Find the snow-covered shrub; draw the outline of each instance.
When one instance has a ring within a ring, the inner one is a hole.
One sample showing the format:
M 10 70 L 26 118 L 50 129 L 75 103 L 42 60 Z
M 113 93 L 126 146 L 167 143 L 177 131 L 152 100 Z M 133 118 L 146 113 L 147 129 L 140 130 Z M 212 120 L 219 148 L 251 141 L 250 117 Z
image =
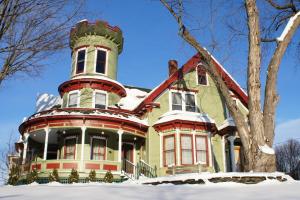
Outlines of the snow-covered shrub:
M 50 173 L 48 178 L 49 180 L 49 182 L 59 182 L 59 177 L 57 169 L 53 169 L 52 173 Z
M 96 174 L 95 170 L 91 170 L 89 174 L 88 180 L 92 182 L 96 182 Z
M 79 179 L 79 175 L 77 171 L 78 170 L 72 169 L 70 176 L 69 174 L 68 182 L 71 183 L 78 183 Z
M 14 165 L 10 170 L 9 174 L 9 178 L 8 179 L 7 184 L 12 185 L 16 185 L 20 177 L 20 167 L 18 165 Z
M 104 182 L 108 183 L 112 183 L 113 181 L 113 173 L 112 175 L 111 171 L 107 171 L 104 178 Z
M 26 180 L 27 184 L 30 184 L 37 181 L 38 177 L 38 171 L 35 169 L 33 170 L 28 174 L 27 175 Z

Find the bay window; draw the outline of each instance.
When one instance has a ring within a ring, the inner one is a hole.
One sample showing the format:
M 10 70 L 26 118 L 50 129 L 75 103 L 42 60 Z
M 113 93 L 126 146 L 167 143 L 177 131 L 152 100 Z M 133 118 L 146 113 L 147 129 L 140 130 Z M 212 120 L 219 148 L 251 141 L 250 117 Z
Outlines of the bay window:
M 193 147 L 192 140 L 192 135 L 181 135 L 181 159 L 182 165 L 189 165 L 193 164 L 193 150 L 192 145 Z
M 207 141 L 207 137 L 205 136 L 196 136 L 195 141 L 196 139 L 195 143 L 196 151 L 196 157 L 197 163 L 206 164 L 207 164 L 207 146 L 208 148 Z
M 173 165 L 174 164 L 175 166 L 175 136 L 173 135 L 169 136 L 165 136 L 164 139 L 164 145 L 163 150 L 164 158 L 164 162 L 165 166 Z

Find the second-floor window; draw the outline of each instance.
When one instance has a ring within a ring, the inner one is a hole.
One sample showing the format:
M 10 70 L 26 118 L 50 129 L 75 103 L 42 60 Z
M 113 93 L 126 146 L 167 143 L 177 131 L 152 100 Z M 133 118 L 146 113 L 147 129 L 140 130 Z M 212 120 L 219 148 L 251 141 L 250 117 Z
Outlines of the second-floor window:
M 195 96 L 196 95 L 192 93 L 180 92 L 172 92 L 172 110 L 179 110 L 191 112 L 196 112 Z
M 107 51 L 101 49 L 97 49 L 96 52 L 96 64 L 95 69 L 96 73 L 100 73 L 105 74 L 106 72 L 106 67 L 107 55 Z
M 68 103 L 68 107 L 78 107 L 79 103 L 79 92 L 72 92 L 74 93 L 69 93 Z
M 86 49 L 82 49 L 77 51 L 76 66 L 76 74 L 83 73 L 84 71 L 85 65 Z
M 106 94 L 104 93 L 99 92 L 95 92 L 94 97 L 94 102 L 95 102 L 94 104 L 95 108 L 106 109 Z

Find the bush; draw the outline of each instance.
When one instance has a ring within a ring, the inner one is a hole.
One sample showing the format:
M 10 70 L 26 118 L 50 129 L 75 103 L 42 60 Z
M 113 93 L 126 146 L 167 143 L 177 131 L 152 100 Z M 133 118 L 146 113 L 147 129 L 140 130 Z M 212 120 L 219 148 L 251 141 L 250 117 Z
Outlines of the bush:
M 107 171 L 104 178 L 104 182 L 108 183 L 112 183 L 113 181 L 113 173 L 112 175 L 111 171 Z
M 36 169 L 32 170 L 29 174 L 28 173 L 26 178 L 27 184 L 30 184 L 37 181 L 38 177 L 38 171 Z
M 16 165 L 14 166 L 10 169 L 9 176 L 7 183 L 7 184 L 12 185 L 16 185 L 20 177 L 20 167 Z
M 49 177 L 49 182 L 59 182 L 59 177 L 57 169 L 53 169 L 52 173 L 50 173 L 48 179 Z
M 88 180 L 92 182 L 96 182 L 96 174 L 95 170 L 91 170 L 89 174 Z
M 69 174 L 68 182 L 71 183 L 78 183 L 79 179 L 79 175 L 77 171 L 78 170 L 72 169 L 70 176 Z

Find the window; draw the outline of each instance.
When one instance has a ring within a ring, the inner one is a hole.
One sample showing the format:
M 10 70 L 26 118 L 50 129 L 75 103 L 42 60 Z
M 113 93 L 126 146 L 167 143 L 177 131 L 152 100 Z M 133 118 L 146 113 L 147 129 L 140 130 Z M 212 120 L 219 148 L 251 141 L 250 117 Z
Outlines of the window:
M 105 74 L 106 72 L 106 68 L 107 52 L 105 50 L 97 49 L 96 52 L 96 65 L 95 70 L 96 68 L 96 73 L 100 73 Z
M 181 92 L 172 92 L 172 98 L 171 96 L 172 104 L 172 110 L 179 110 L 191 112 L 196 112 L 195 96 L 193 93 Z
M 79 103 L 79 92 L 72 92 L 74 93 L 69 93 L 68 106 L 69 107 L 78 107 Z
M 105 160 L 106 152 L 105 154 L 106 148 L 106 139 L 104 138 L 96 137 L 92 137 L 92 142 L 91 146 L 92 150 L 90 151 L 92 151 L 91 156 L 91 160 Z
M 78 50 L 77 53 L 76 68 L 76 74 L 83 73 L 84 71 L 85 63 L 86 49 L 81 49 L 83 50 Z
M 207 80 L 206 71 L 203 67 L 199 66 L 198 65 L 197 70 L 198 84 L 201 85 L 207 85 Z
M 95 108 L 106 109 L 106 95 L 105 93 L 95 92 L 95 96 L 94 99 L 95 97 L 94 103 L 95 101 Z
M 182 98 L 181 93 L 178 93 L 172 92 L 172 110 L 182 110 Z
M 183 165 L 188 165 L 193 164 L 193 160 L 192 143 L 192 136 L 188 135 L 181 135 L 181 161 Z
M 76 137 L 72 137 L 70 138 L 66 138 L 65 141 L 65 148 L 64 159 L 75 159 L 76 143 Z
M 175 166 L 175 137 L 173 136 L 167 136 L 165 137 L 164 138 L 164 152 L 163 152 L 164 154 L 165 166 L 173 165 L 174 164 Z
M 206 164 L 207 164 L 207 137 L 203 136 L 196 136 L 195 142 L 196 150 L 196 155 L 197 163 Z

